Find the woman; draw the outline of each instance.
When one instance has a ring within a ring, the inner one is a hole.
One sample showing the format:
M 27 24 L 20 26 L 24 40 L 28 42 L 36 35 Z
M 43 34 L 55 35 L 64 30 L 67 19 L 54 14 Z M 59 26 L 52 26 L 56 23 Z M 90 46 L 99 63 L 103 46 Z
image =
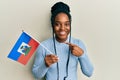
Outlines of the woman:
M 46 48 L 52 52 L 53 53 L 51 53 L 44 48 L 45 47 L 39 46 L 36 56 L 32 71 L 34 75 L 36 78 L 40 78 L 45 77 L 46 80 L 77 80 L 77 66 L 79 61 L 81 67 L 82 73 L 89 77 L 92 75 L 93 71 L 93 66 L 90 61 L 87 55 L 87 52 L 85 47 L 83 43 L 79 40 L 72 37 L 71 36 L 71 19 L 70 10 L 68 5 L 62 2 L 58 2 L 52 6 L 51 11 L 51 23 L 53 31 L 53 37 L 42 42 L 41 44 L 45 46 Z

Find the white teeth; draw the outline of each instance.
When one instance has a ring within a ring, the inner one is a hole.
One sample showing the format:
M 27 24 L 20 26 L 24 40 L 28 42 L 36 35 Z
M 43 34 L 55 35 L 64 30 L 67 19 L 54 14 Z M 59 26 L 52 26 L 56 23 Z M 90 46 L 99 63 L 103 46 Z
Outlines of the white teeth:
M 65 33 L 64 31 L 59 33 L 62 35 L 66 34 Z

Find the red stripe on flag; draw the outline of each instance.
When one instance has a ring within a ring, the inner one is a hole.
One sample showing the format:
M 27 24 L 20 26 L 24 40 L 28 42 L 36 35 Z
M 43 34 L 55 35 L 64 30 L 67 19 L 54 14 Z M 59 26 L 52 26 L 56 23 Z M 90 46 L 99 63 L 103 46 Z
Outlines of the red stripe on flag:
M 28 61 L 33 54 L 34 52 L 37 48 L 39 44 L 38 42 L 33 39 L 31 39 L 28 44 L 30 47 L 31 45 L 31 50 L 30 51 L 26 56 L 23 54 L 22 53 L 18 60 L 18 62 L 22 63 L 22 64 L 26 65 Z

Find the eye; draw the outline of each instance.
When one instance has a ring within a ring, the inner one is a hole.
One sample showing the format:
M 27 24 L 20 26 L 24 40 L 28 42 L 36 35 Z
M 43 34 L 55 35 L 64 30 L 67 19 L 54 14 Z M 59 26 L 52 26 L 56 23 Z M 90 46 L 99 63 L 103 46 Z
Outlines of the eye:
M 64 24 L 66 25 L 64 26 L 69 27 L 70 26 L 70 22 L 68 22 Z
M 56 22 L 55 22 L 54 26 L 60 26 L 60 23 Z

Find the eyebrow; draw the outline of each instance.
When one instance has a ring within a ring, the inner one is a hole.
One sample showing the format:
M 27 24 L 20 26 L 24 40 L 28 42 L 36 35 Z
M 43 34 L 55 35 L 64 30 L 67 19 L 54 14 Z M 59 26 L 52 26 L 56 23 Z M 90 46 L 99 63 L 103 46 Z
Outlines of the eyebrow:
M 62 22 L 60 21 L 54 21 L 57 22 Z M 71 22 L 69 21 L 64 21 L 67 22 Z

